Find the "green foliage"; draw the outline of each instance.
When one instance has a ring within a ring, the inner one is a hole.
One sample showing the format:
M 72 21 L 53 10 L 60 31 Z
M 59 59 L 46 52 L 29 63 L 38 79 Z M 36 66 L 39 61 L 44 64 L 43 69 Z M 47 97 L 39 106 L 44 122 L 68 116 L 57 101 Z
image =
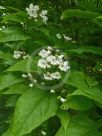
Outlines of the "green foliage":
M 55 0 L 57 1 L 49 0 L 48 1 L 42 0 L 30 0 L 26 1 L 22 0 L 4 0 L 0 2 L 0 135 L 3 136 L 74 136 L 102 136 L 102 57 L 102 8 L 102 0 Z M 69 62 L 70 68 L 69 72 L 64 73 L 61 71 L 63 78 L 60 80 L 46 81 L 43 76 L 43 73 L 49 70 L 49 72 L 55 72 L 55 66 L 50 71 L 49 68 L 42 70 L 38 65 L 39 56 L 38 55 L 39 51 L 50 46 L 56 49 L 58 53 L 60 51 L 66 56 L 65 60 Z M 48 19 L 45 24 L 39 15 L 37 19 L 29 16 L 26 10 L 30 3 L 40 6 L 40 10 L 48 10 Z M 61 38 L 57 38 L 58 34 L 60 34 Z

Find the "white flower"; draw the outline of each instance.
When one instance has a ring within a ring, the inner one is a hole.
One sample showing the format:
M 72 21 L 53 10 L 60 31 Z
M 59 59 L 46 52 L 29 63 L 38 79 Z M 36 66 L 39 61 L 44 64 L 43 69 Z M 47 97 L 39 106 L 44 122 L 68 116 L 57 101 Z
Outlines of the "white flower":
M 52 65 L 57 65 L 57 60 L 55 56 L 51 55 L 46 58 L 47 62 L 48 62 Z
M 45 74 L 46 73 L 43 74 L 45 79 L 48 80 L 54 80 L 52 78 L 52 74 L 51 76 L 50 72 L 48 72 Z
M 40 9 L 38 5 L 34 5 L 33 7 L 35 11 L 39 11 L 39 9 Z
M 42 19 L 44 20 L 41 20 L 45 23 L 43 24 L 47 24 L 48 18 L 47 16 L 43 16 Z
M 37 80 L 35 79 L 32 81 L 35 83 L 37 83 Z
M 66 101 L 67 100 L 61 97 L 60 98 L 60 99 L 62 103 Z
M 7 27 L 3 26 L 2 26 L 3 29 Z
M 58 56 L 57 57 L 57 64 L 60 65 L 63 61 L 63 59 L 61 59 L 65 56 L 64 55 L 60 55 Z
M 66 72 L 69 68 L 70 70 L 70 66 L 68 65 L 68 61 L 63 61 L 65 62 L 61 63 L 60 62 L 59 69 Z
M 22 74 L 22 75 L 23 78 L 27 78 L 27 75 L 26 74 Z
M 42 11 L 39 16 L 44 20 L 42 20 L 46 25 L 46 23 L 48 19 L 48 17 L 46 16 L 48 12 L 47 10 L 42 10 Z
M 62 38 L 61 34 L 57 33 L 59 34 L 56 34 L 56 36 L 58 39 L 62 39 Z
M 40 57 L 45 58 L 49 56 L 50 53 L 51 55 L 51 51 L 49 50 L 45 51 L 47 50 L 44 49 L 39 52 L 39 56 L 42 56 Z
M 47 62 L 45 59 L 40 59 L 38 62 L 38 66 L 45 69 L 46 68 L 50 68 L 51 67 Z
M 14 53 L 13 58 L 18 59 L 21 57 L 21 52 L 19 51 L 14 51 Z
M 48 11 L 46 10 L 42 10 L 42 12 L 40 14 L 41 17 L 45 16 L 46 14 L 47 16 Z
M 35 86 L 31 83 L 29 85 L 29 87 L 33 88 L 31 87 Z
M 30 73 L 28 73 L 28 77 L 32 77 L 32 74 Z
M 30 3 L 29 8 L 26 8 L 27 12 L 29 15 L 30 16 L 34 18 L 37 18 L 38 17 L 38 13 L 39 9 L 40 9 L 38 5 L 35 5 L 35 7 L 32 3 L 31 5 Z
M 42 130 L 41 133 L 43 136 L 46 136 L 46 132 Z
M 61 74 L 59 72 L 55 72 L 51 74 L 52 78 L 55 79 L 60 79 L 61 78 Z
M 23 59 L 29 58 L 29 55 L 25 55 L 24 57 L 23 55 Z
M 53 48 L 49 46 L 48 47 L 47 49 L 53 51 Z
M 50 92 L 52 93 L 56 93 L 54 92 L 56 91 L 51 89 Z
M 68 36 L 67 37 L 64 33 L 63 36 L 66 41 L 68 41 L 72 40 L 72 38 Z

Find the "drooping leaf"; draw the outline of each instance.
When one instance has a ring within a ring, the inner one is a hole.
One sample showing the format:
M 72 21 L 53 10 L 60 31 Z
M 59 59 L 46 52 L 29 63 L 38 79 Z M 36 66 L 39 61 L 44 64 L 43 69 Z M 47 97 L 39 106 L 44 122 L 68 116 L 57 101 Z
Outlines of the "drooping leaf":
M 1 80 L 0 86 L 0 90 L 2 90 L 14 84 L 15 84 L 19 83 L 23 81 L 23 79 L 19 78 L 18 78 L 15 76 L 11 74 L 6 74 L 8 75 L 4 75 Z
M 29 90 L 29 87 L 23 84 L 19 83 L 20 84 L 16 84 L 9 87 L 9 89 L 5 92 L 2 93 L 4 94 L 20 94 L 21 95 L 25 93 Z
M 69 9 L 65 11 L 64 11 L 61 16 L 61 20 L 63 20 L 68 19 L 72 17 L 76 17 L 88 19 L 93 19 L 97 17 L 98 16 L 100 15 L 96 12 L 89 11 L 85 10 L 75 9 Z
M 6 70 L 9 71 L 15 71 L 28 72 L 36 72 L 37 70 L 37 63 L 36 59 L 26 59 L 22 60 L 18 62 Z
M 78 116 L 73 116 L 71 119 L 69 124 L 67 128 L 67 132 L 65 135 L 64 130 L 64 128 L 62 127 L 60 128 L 56 135 L 57 136 L 87 136 L 85 135 L 90 136 L 100 136 L 97 129 L 96 128 L 96 127 L 93 121 L 89 119 L 85 116 L 81 115 L 76 115 Z
M 36 88 L 32 88 L 32 89 L 27 92 L 27 93 L 20 97 L 20 98 L 17 103 L 15 111 L 13 120 L 10 129 L 2 136 L 7 136 L 11 135 L 16 136 L 22 136 L 29 133 L 34 129 L 39 126 L 45 121 L 56 114 L 57 108 L 56 97 L 53 95 L 43 91 Z
M 87 110 L 93 107 L 93 104 L 91 100 L 83 96 L 76 95 L 78 96 L 75 95 L 71 96 L 73 95 L 69 96 L 68 96 L 66 101 L 63 103 L 62 107 L 66 108 L 64 109 L 69 109 L 70 108 L 76 110 Z
M 92 85 L 92 82 L 87 82 L 87 79 L 88 77 L 85 73 L 77 71 L 72 71 L 69 78 L 66 83 L 75 87 L 79 89 L 77 90 L 68 96 L 77 94 L 80 95 L 85 96 L 89 98 L 94 100 L 95 101 L 100 102 L 98 103 L 102 104 L 102 98 L 101 100 L 102 96 L 102 92 L 99 87 L 95 86 Z M 93 85 L 95 83 L 93 80 Z

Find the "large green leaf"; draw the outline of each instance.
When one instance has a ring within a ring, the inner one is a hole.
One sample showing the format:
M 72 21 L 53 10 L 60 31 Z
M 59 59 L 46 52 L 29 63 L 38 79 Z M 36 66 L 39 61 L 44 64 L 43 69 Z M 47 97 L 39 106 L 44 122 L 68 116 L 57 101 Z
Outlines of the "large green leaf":
M 93 107 L 93 104 L 91 100 L 83 96 L 77 95 L 78 96 L 74 95 L 70 95 L 72 96 L 68 96 L 67 100 L 63 103 L 62 107 L 64 107 L 65 109 L 72 108 L 70 109 L 81 110 L 87 110 Z
M 87 82 L 87 79 L 90 78 L 91 81 L 91 77 L 87 77 L 89 76 L 85 75 L 85 73 L 77 71 L 72 71 L 68 80 L 66 83 L 75 87 L 79 89 L 78 90 L 74 92 L 72 93 L 74 94 L 71 94 L 68 96 L 76 94 L 77 91 L 78 93 L 77 94 L 88 97 L 89 98 L 94 100 L 95 101 L 100 102 L 98 103 L 102 104 L 102 91 L 99 89 L 100 88 L 93 85 L 96 84 L 93 80 L 93 84 L 92 86 L 92 82 Z
M 51 94 L 44 91 L 40 90 L 36 88 L 30 89 L 27 93 L 20 97 L 20 98 L 17 103 L 15 111 L 14 116 L 11 127 L 10 128 L 4 135 L 5 136 L 22 136 L 29 133 L 34 129 L 39 126 L 45 121 L 56 114 L 57 108 L 57 104 L 56 100 L 57 100 L 55 96 Z
M 67 9 L 69 10 L 65 10 L 62 14 L 61 16 L 61 20 L 69 19 L 71 17 L 76 17 L 88 19 L 92 19 L 97 17 L 98 16 L 100 15 L 96 12 L 89 11 L 85 10 L 75 9 Z
M 15 41 L 24 40 L 24 41 L 30 38 L 29 36 L 28 36 L 23 32 L 19 29 L 15 28 L 6 28 L 1 31 L 0 32 L 0 42 L 4 42 Z
M 15 71 L 28 72 L 36 72 L 37 70 L 37 63 L 36 59 L 23 59 L 25 60 L 21 60 L 6 70 L 9 71 Z
M 0 82 L 1 82 L 0 85 L 0 90 L 4 89 L 14 84 L 15 84 L 19 83 L 23 81 L 23 79 L 19 78 L 18 78 L 15 76 L 11 74 L 6 74 L 8 75 L 3 75 L 5 76 L 1 77 L 2 78 Z
M 19 83 L 17 84 L 15 84 L 9 87 L 9 89 L 5 92 L 2 93 L 4 94 L 20 94 L 21 95 L 25 93 L 29 90 L 29 87 L 26 85 Z
M 90 136 L 101 136 L 98 132 L 94 123 L 94 122 L 87 118 L 86 116 L 82 115 L 76 115 L 78 116 L 73 116 L 71 119 L 69 124 L 67 128 L 67 132 L 65 135 L 64 128 L 62 127 L 60 128 L 56 135 L 57 136 L 87 136 L 85 135 Z

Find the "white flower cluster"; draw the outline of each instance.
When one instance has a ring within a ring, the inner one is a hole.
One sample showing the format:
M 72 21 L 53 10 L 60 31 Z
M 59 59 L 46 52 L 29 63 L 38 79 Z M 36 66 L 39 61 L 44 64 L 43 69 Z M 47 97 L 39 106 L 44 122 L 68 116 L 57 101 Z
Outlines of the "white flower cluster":
M 56 33 L 56 37 L 59 39 L 62 39 L 63 38 L 67 41 L 71 41 L 73 39 L 69 36 L 66 36 L 64 33 L 62 37 L 62 35 L 58 33 L 57 35 Z
M 53 69 L 51 68 L 55 67 L 59 70 L 52 73 L 48 71 L 47 72 L 43 74 L 44 78 L 44 79 L 49 80 L 55 80 L 55 79 L 59 80 L 61 77 L 61 71 L 62 71 L 66 72 L 69 68 L 70 70 L 70 67 L 68 61 L 65 60 L 65 56 L 58 51 L 60 50 L 55 50 L 51 47 L 46 48 L 48 49 L 43 49 L 39 52 L 39 56 L 41 57 L 38 62 L 38 66 L 42 68 L 43 69 L 47 70 L 48 69 Z
M 41 17 L 43 22 L 45 23 L 43 24 L 47 24 L 48 17 L 47 16 L 47 12 L 48 14 L 47 10 L 44 10 L 40 11 L 40 7 L 37 5 L 30 4 L 28 9 L 27 7 L 26 10 L 30 17 L 34 18 L 36 22 L 39 16 L 40 17 Z
M 14 51 L 13 58 L 17 59 L 22 58 L 24 59 L 29 58 L 29 55 L 22 51 Z

